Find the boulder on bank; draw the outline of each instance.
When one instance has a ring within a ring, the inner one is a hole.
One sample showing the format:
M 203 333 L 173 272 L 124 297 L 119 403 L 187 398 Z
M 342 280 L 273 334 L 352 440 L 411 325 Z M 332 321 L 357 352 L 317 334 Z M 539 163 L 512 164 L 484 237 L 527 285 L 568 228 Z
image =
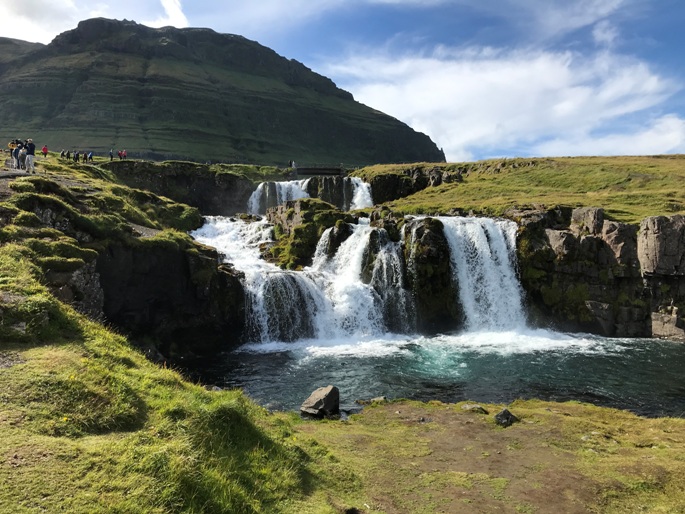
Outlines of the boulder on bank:
M 512 414 L 509 410 L 505 408 L 502 411 L 495 415 L 495 420 L 496 424 L 505 428 L 510 426 L 515 423 L 520 421 L 519 418 Z
M 321 387 L 315 390 L 303 403 L 300 408 L 301 414 L 319 419 L 339 414 L 339 389 L 334 386 L 330 385 L 325 387 Z

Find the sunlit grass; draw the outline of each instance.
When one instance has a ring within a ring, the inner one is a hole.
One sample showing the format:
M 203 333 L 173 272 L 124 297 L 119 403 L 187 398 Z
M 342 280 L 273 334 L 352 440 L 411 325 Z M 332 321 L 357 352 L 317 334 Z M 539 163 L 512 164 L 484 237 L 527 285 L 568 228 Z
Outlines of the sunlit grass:
M 541 207 L 550 208 L 560 205 L 576 207 L 595 206 L 604 208 L 608 218 L 625 222 L 636 223 L 648 216 L 685 213 L 685 191 L 681 185 L 685 179 L 685 155 L 626 157 L 590 157 L 535 159 L 515 159 L 484 161 L 477 163 L 461 163 L 375 166 L 357 172 L 368 178 L 381 173 L 403 173 L 413 166 L 451 170 L 463 170 L 463 181 L 427 188 L 409 197 L 388 203 L 391 208 L 408 213 L 443 213 L 455 209 L 499 216 L 512 207 Z

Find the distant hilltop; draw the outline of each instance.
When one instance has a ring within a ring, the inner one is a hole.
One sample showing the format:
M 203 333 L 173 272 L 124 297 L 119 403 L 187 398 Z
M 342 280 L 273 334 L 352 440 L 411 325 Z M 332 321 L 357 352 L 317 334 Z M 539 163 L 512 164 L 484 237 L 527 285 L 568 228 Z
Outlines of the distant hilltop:
M 77 28 L 58 35 L 48 46 L 0 37 L 0 139 L 30 138 L 55 150 L 68 149 L 108 154 L 109 150 L 126 149 L 130 157 L 272 164 L 285 164 L 292 159 L 302 163 L 363 165 L 376 163 L 443 162 L 446 156 L 427 135 L 420 133 L 396 119 L 355 101 L 352 95 L 295 60 L 288 60 L 270 49 L 241 36 L 218 33 L 210 29 L 165 27 L 156 30 L 133 22 L 97 18 L 80 22 Z

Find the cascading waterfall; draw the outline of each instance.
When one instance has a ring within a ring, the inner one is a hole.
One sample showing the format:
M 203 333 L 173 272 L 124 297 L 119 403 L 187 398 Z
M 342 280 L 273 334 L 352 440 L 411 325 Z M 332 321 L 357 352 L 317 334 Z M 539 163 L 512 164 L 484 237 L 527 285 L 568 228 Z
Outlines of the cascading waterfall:
M 378 234 L 380 246 L 374 262 L 370 283 L 381 298 L 385 325 L 389 331 L 401 333 L 413 333 L 416 328 L 416 310 L 413 298 L 407 287 L 406 273 L 401 242 L 394 242 L 390 240 L 385 230 L 379 230 Z
M 245 223 L 218 218 L 208 218 L 208 223 L 193 234 L 196 239 L 216 247 L 245 275 L 244 283 L 248 298 L 247 315 L 248 337 L 255 342 L 288 341 L 308 339 L 375 336 L 390 331 L 398 333 L 412 333 L 416 326 L 416 309 L 406 284 L 403 242 L 391 242 L 385 229 L 371 227 L 367 219 L 361 217 L 358 225 L 352 225 L 352 233 L 331 256 L 329 247 L 332 228 L 324 232 L 318 244 L 312 266 L 300 272 L 283 270 L 259 257 L 259 245 L 270 240 L 270 226 L 264 222 Z M 440 217 L 451 252 L 451 267 L 465 316 L 467 330 L 505 330 L 522 326 L 524 318 L 520 287 L 514 270 L 515 222 L 477 218 Z M 412 247 L 415 230 L 403 236 Z
M 265 214 L 267 209 L 281 204 L 287 201 L 310 197 L 306 190 L 309 179 L 300 180 L 276 182 L 271 181 L 260 183 L 248 200 L 248 212 L 251 214 Z
M 452 273 L 459 290 L 460 301 L 464 310 L 467 330 L 506 330 L 525 326 L 524 310 L 522 304 L 522 292 L 515 270 L 515 242 L 517 226 L 513 221 L 481 218 L 438 217 L 444 226 L 444 233 L 450 247 Z
M 282 204 L 287 201 L 310 197 L 310 179 L 276 182 L 272 181 L 260 183 L 248 200 L 247 210 L 251 214 L 265 214 L 268 209 Z M 373 202 L 371 194 L 371 186 L 358 177 L 320 177 L 324 184 L 324 198 L 332 203 L 343 202 L 338 207 L 345 211 L 365 208 L 373 206 Z M 340 188 L 340 198 L 337 202 L 327 198 L 337 196 L 332 192 Z
M 373 206 L 373 202 L 371 192 L 371 185 L 358 177 L 348 177 L 345 179 L 351 181 L 353 189 L 353 196 L 348 210 L 362 209 Z

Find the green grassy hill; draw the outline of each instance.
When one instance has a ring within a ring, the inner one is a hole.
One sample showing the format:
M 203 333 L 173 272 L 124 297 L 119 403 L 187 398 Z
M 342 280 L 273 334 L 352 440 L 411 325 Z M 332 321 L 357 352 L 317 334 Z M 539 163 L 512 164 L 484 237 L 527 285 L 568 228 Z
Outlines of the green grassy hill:
M 391 208 L 408 213 L 446 213 L 456 209 L 466 212 L 472 211 L 483 214 L 502 215 L 507 209 L 540 206 L 551 208 L 560 205 L 575 207 L 588 206 L 603 207 L 607 217 L 616 221 L 638 223 L 647 216 L 679 214 L 685 213 L 685 190 L 682 186 L 685 179 L 685 155 L 662 155 L 658 156 L 612 157 L 523 158 L 463 163 L 371 166 L 355 173 L 373 183 L 376 176 L 394 175 L 403 180 L 409 180 L 410 175 L 417 172 L 460 173 L 463 180 L 426 188 L 413 195 L 387 203 Z
M 399 121 L 355 101 L 351 95 L 297 61 L 285 59 L 269 49 L 240 36 L 220 34 L 208 29 L 149 28 L 129 21 L 94 19 L 81 22 L 76 29 L 60 34 L 48 46 L 28 44 L 0 38 L 0 120 L 0 141 L 32 137 L 39 147 L 46 143 L 51 150 L 94 151 L 104 156 L 111 149 L 126 149 L 129 156 L 159 159 L 179 158 L 202 162 L 213 161 L 285 165 L 291 158 L 298 162 L 359 165 L 390 162 L 441 161 L 445 156 L 426 135 L 418 133 Z

